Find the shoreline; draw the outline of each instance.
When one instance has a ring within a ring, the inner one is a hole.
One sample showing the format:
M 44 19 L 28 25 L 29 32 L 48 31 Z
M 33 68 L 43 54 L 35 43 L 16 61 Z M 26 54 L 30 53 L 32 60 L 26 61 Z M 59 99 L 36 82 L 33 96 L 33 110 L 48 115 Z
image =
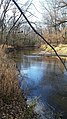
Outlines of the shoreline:
M 54 48 L 58 54 L 61 58 L 66 60 L 67 62 L 67 44 L 59 44 L 59 45 L 55 47 L 54 45 Z M 45 45 L 41 45 L 40 50 L 38 54 L 40 55 L 41 53 L 41 55 L 50 56 L 56 56 L 56 54 L 54 52 L 49 46 Z
M 0 73 L 5 74 L 6 78 L 2 75 L 1 78 L 5 79 L 3 83 L 1 84 L 5 83 L 4 84 L 6 83 L 5 88 L 5 90 L 3 86 L 3 90 L 5 92 L 4 96 L 3 93 L 0 92 L 1 94 L 0 96 L 2 96 L 2 98 L 0 98 L 0 105 L 2 105 L 0 110 L 0 116 L 1 118 L 5 116 L 6 118 L 6 119 L 10 118 L 11 119 L 15 117 L 17 119 L 39 119 L 39 115 L 38 115 L 35 113 L 34 113 L 33 109 L 34 111 L 34 105 L 27 105 L 26 99 L 23 91 L 21 91 L 20 86 L 19 88 L 17 77 L 18 73 L 17 71 L 15 62 L 11 59 L 6 58 L 8 57 L 8 54 L 5 54 L 4 49 L 2 49 L 4 51 L 0 52 L 0 56 L 2 56 L 0 59 L 2 66 L 1 64 L 1 69 L 3 66 L 4 71 L 3 69 L 3 72 Z M 42 52 L 39 52 L 39 56 L 46 55 L 47 55 L 48 59 L 51 55 L 48 51 L 47 54 L 43 51 L 40 51 Z M 38 52 L 35 53 L 37 54 L 33 53 L 33 55 L 38 55 Z M 9 89 L 7 93 L 6 87 L 7 85 L 7 89 Z M 54 55 L 55 58 L 55 54 L 51 54 Z M 11 85 L 12 87 L 10 90 Z M 10 80 L 11 77 L 11 82 Z M 0 49 L 1 50 L 1 47 Z
M 56 56 L 55 52 L 54 54 L 52 53 L 46 53 L 42 51 L 38 53 L 33 53 L 32 55 L 45 56 L 49 56 L 47 57 L 52 56 Z M 67 57 L 67 54 L 57 54 L 61 57 Z
M 17 81 L 17 76 L 19 72 L 17 71 L 15 62 L 11 59 L 8 59 L 8 54 L 5 54 L 5 49 L 2 49 L 0 45 L 0 117 L 1 119 L 3 118 L 10 119 L 8 118 L 12 119 L 16 118 L 17 119 L 38 119 L 40 118 L 36 116 L 38 115 L 33 111 L 34 107 L 32 109 L 32 106 L 28 106 L 26 102 L 26 100 L 23 90 L 22 92 L 19 86 L 18 79 Z

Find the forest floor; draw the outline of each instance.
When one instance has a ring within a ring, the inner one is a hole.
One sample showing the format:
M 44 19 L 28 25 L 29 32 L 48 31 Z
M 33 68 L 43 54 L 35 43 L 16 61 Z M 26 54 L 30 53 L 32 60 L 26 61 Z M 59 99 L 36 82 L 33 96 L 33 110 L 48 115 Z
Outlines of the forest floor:
M 16 64 L 15 63 L 12 59 L 8 59 L 8 55 L 6 53 L 5 55 L 4 49 L 5 51 L 4 47 L 3 50 L 1 45 L 0 48 L 0 119 L 37 119 L 37 118 L 39 119 L 36 113 L 34 113 L 33 108 L 34 110 L 34 105 L 28 106 L 26 103 L 26 101 L 23 91 L 22 92 L 19 86 L 17 78 L 18 72 L 16 68 Z

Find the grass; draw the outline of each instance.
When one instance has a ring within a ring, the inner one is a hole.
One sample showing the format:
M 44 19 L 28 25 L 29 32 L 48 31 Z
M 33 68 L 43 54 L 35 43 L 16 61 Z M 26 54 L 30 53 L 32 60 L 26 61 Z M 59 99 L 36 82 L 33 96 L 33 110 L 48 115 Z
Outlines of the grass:
M 67 44 L 59 44 L 59 45 L 55 47 L 56 46 L 53 46 L 58 53 L 63 54 L 67 54 Z M 51 52 L 52 51 L 51 47 L 48 46 L 44 44 L 45 45 L 41 45 L 41 49 L 45 51 L 46 52 Z
M 67 55 L 67 44 L 60 44 L 57 46 L 53 46 L 59 55 Z M 54 51 L 51 49 L 52 48 L 47 45 L 44 44 L 40 46 L 42 47 L 40 48 L 43 52 L 44 50 L 44 53 L 53 53 L 54 55 Z M 67 57 L 63 57 L 63 59 L 67 60 Z
M 19 86 L 17 78 L 18 72 L 16 68 L 16 65 L 14 61 L 10 59 L 7 58 L 7 56 L 4 51 L 5 50 L 3 47 L 3 50 L 1 45 L 0 48 L 0 119 L 34 119 L 32 118 L 37 119 L 37 115 L 35 114 L 34 113 L 32 107 L 28 107 L 26 103 L 23 91 L 22 92 Z

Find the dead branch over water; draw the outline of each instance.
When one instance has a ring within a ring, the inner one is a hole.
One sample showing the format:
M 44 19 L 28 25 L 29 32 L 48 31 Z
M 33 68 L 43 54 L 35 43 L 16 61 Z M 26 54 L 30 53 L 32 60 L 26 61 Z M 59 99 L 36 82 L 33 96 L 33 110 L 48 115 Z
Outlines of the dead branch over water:
M 63 61 L 54 48 L 42 35 L 38 32 L 37 31 L 32 25 L 29 20 L 28 20 L 26 16 L 19 6 L 15 1 L 16 0 L 12 0 L 19 10 L 26 20 L 35 33 L 39 36 L 40 36 L 40 37 L 43 41 L 43 42 L 48 44 L 46 45 L 49 45 L 53 50 L 58 58 L 59 58 L 66 70 L 67 72 L 67 68 Z

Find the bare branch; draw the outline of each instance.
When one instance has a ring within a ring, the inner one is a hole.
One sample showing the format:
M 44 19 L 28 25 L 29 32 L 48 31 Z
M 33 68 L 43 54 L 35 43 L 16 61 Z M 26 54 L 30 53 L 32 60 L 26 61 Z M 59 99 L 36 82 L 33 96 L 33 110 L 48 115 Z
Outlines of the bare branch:
M 0 9 L 2 5 L 4 0 L 1 0 L 0 7 Z
M 63 0 L 60 0 L 59 2 L 59 6 L 57 7 L 62 8 L 63 8 L 67 7 L 67 2 Z
M 46 41 L 46 39 L 38 32 L 37 31 L 32 25 L 27 18 L 21 9 L 15 1 L 16 0 L 12 0 L 18 9 L 24 17 L 30 26 L 37 35 L 41 37 L 39 38 L 42 38 L 42 40 L 45 44 L 45 41 L 47 44 L 48 45 L 52 48 L 58 58 L 59 58 L 66 70 L 67 72 L 67 69 L 63 61 L 54 48 L 48 41 Z

